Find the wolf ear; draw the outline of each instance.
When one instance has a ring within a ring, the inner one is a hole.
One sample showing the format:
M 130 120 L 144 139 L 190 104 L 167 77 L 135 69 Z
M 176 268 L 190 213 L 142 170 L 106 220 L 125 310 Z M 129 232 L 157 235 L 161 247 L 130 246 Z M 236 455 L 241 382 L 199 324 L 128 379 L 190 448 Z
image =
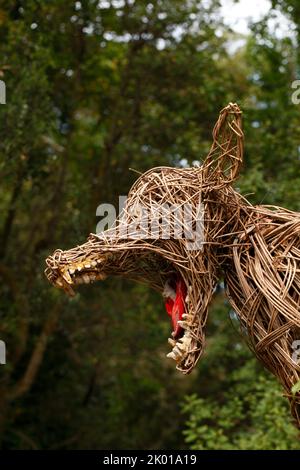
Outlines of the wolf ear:
M 230 184 L 238 177 L 243 160 L 243 145 L 244 137 L 242 129 L 242 112 L 237 104 L 229 103 L 221 112 L 213 130 L 213 143 L 209 153 L 204 163 L 204 174 L 207 182 L 211 182 L 215 187 L 215 184 L 219 185 Z

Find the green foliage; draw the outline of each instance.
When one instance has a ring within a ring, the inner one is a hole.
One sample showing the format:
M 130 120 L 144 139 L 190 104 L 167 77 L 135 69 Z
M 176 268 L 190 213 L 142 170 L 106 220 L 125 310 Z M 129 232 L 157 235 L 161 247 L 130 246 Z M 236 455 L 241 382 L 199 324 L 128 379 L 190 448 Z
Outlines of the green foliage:
M 220 401 L 220 397 L 202 398 L 194 394 L 187 397 L 183 409 L 189 416 L 184 433 L 185 441 L 192 450 L 203 449 L 275 450 L 300 449 L 298 433 L 289 417 L 288 403 L 282 399 L 282 393 L 276 381 L 265 374 L 255 374 L 255 367 L 251 367 L 247 364 L 235 374 L 230 375 L 232 380 L 230 387 L 223 382 L 224 393 Z
M 291 390 L 293 395 L 296 395 L 297 392 L 300 391 L 300 381 L 299 381 L 297 382 L 293 385 L 293 386 Z
M 227 319 L 228 313 L 228 305 L 224 300 L 223 295 L 219 295 L 214 301 L 214 316 L 209 322 L 207 354 L 199 367 L 199 376 L 197 380 L 199 393 L 195 393 L 185 396 L 182 405 L 182 411 L 186 419 L 183 435 L 185 442 L 190 449 L 233 450 L 271 450 L 300 449 L 299 434 L 292 422 L 288 402 L 283 396 L 282 391 L 276 380 L 266 371 L 261 367 L 246 346 L 247 337 L 243 336 L 239 328 L 239 323 L 235 315 L 230 314 L 231 322 Z M 209 386 L 200 385 L 208 382 Z

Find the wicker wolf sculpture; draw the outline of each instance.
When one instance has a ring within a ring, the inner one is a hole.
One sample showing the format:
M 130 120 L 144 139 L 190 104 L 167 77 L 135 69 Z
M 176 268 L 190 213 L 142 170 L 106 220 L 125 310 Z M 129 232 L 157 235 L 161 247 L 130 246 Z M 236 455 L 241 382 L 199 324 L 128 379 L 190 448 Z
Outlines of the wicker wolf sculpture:
M 243 157 L 243 138 L 241 112 L 237 105 L 231 103 L 221 111 L 213 132 L 213 145 L 202 166 L 195 168 L 181 168 L 159 167 L 150 170 L 140 176 L 130 190 L 125 207 L 111 228 L 98 234 L 90 234 L 86 243 L 66 251 L 57 250 L 47 258 L 46 276 L 53 285 L 72 295 L 79 284 L 101 280 L 110 275 L 123 276 L 133 280 L 143 282 L 160 292 L 165 298 L 167 310 L 172 317 L 173 331 L 169 342 L 172 349 L 167 355 L 175 360 L 177 369 L 186 374 L 194 368 L 204 349 L 204 333 L 210 302 L 219 279 L 224 278 L 228 298 L 239 319 L 240 324 L 249 346 L 261 362 L 279 379 L 290 402 L 292 414 L 298 427 L 300 426 L 300 392 L 292 393 L 291 388 L 300 380 L 300 362 L 296 351 L 300 338 L 300 214 L 278 207 L 252 205 L 231 186 L 239 174 Z M 184 230 L 179 237 L 175 229 L 181 219 L 178 208 L 189 207 L 188 213 L 194 230 Z M 168 222 L 170 236 L 164 236 L 159 223 L 150 237 L 143 223 L 148 212 L 152 221 Z M 201 229 L 201 243 L 195 242 L 195 235 L 198 224 Z M 169 210 L 168 214 L 160 211 L 167 206 Z

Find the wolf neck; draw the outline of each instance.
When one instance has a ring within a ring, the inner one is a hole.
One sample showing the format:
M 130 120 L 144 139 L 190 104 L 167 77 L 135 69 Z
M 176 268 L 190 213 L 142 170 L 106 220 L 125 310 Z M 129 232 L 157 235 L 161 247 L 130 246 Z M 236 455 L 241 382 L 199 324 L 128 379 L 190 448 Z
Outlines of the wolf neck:
M 232 248 L 237 237 L 244 232 L 245 222 L 253 211 L 253 206 L 244 198 L 230 186 L 210 192 L 205 202 L 206 218 L 205 216 L 207 226 L 206 233 L 207 237 L 207 241 L 212 243 L 212 249 L 215 249 L 217 264 L 218 262 L 220 268 L 232 258 Z

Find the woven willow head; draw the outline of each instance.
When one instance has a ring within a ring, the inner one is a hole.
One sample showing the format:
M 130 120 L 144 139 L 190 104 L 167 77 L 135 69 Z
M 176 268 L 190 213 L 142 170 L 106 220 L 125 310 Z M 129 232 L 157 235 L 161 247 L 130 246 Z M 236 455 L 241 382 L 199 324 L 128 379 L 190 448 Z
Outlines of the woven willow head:
M 300 338 L 300 214 L 279 207 L 253 206 L 233 188 L 232 184 L 238 177 L 243 157 L 243 137 L 240 108 L 231 102 L 220 114 L 213 131 L 213 145 L 202 166 L 198 168 L 179 168 L 161 167 L 152 169 L 141 175 L 129 191 L 125 207 L 111 228 L 99 234 L 91 234 L 86 243 L 66 251 L 57 250 L 47 260 L 46 276 L 53 285 L 72 295 L 79 284 L 101 280 L 110 275 L 117 275 L 145 283 L 163 294 L 173 323 L 173 331 L 169 341 L 172 349 L 168 356 L 175 360 L 177 369 L 186 374 L 192 371 L 203 351 L 205 340 L 204 333 L 210 302 L 219 279 L 224 276 L 228 298 L 239 319 L 242 330 L 246 334 L 249 345 L 258 358 L 280 381 L 291 404 L 292 413 L 299 426 L 300 420 L 300 393 L 292 394 L 291 387 L 300 380 L 300 360 L 295 353 L 295 346 Z

